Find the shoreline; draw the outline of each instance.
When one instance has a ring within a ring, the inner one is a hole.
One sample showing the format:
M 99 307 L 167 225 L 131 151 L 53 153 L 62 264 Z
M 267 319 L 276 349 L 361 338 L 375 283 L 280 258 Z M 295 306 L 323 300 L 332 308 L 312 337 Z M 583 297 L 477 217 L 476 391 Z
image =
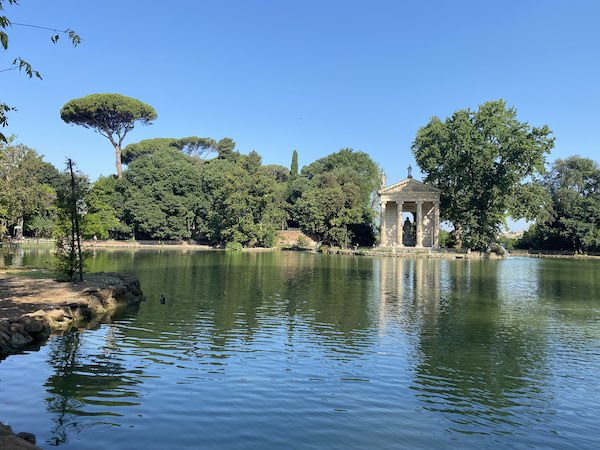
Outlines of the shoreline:
M 548 258 L 559 259 L 594 260 L 600 259 L 600 254 L 578 254 L 571 252 L 560 251 L 526 250 L 509 250 L 505 257 L 488 252 L 464 251 L 460 252 L 447 249 L 434 250 L 427 248 L 419 249 L 409 248 L 379 247 L 364 247 L 356 249 L 348 248 L 329 247 L 326 251 L 317 251 L 313 249 L 304 249 L 291 246 L 276 246 L 271 248 L 263 247 L 242 248 L 241 253 L 253 253 L 283 251 L 299 251 L 317 253 L 363 256 L 452 259 L 498 259 L 514 257 Z M 209 251 L 220 252 L 227 251 L 223 248 L 218 248 L 205 244 L 169 241 L 153 243 L 146 241 L 137 242 L 109 240 L 105 241 L 83 241 L 82 246 L 87 250 L 122 250 L 126 249 L 137 250 L 143 249 L 156 250 L 197 251 Z M 25 249 L 36 248 L 46 248 L 52 246 L 52 241 L 37 240 L 32 239 L 18 244 L 12 244 L 5 248 L 21 248 Z M 0 243 L 0 249 L 4 247 Z
M 116 273 L 97 273 L 87 274 L 84 282 L 60 282 L 53 280 L 50 272 L 38 269 L 0 268 L 0 360 L 29 346 L 45 342 L 53 332 L 65 332 L 73 326 L 92 322 L 100 319 L 123 307 L 137 304 L 144 299 L 138 278 L 132 275 Z

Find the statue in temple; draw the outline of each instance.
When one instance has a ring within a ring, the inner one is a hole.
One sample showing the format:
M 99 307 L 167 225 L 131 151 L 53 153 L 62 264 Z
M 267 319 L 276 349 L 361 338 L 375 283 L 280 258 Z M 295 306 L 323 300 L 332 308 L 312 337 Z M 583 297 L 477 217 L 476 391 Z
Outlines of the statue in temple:
M 410 238 L 414 237 L 413 228 L 413 227 L 408 217 L 407 217 L 404 223 L 403 228 L 403 234 L 406 238 Z

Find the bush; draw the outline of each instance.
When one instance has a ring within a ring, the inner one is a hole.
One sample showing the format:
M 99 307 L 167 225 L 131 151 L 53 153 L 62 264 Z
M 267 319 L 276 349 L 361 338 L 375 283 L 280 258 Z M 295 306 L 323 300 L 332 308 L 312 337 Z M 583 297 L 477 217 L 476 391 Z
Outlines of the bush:
M 240 252 L 243 250 L 243 246 L 240 242 L 232 241 L 231 241 L 226 244 L 225 249 L 227 251 L 236 252 Z
M 297 241 L 296 243 L 296 247 L 299 249 L 305 250 L 310 248 L 311 247 L 310 243 L 306 237 L 302 236 L 300 236 Z

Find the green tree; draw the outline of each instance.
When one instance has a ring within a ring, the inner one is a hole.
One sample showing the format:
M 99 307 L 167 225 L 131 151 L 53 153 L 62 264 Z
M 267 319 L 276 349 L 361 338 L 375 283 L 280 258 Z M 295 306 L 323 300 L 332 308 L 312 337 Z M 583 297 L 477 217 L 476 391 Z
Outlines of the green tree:
M 292 183 L 288 199 L 292 204 L 292 214 L 294 219 L 305 232 L 314 234 L 323 242 L 335 245 L 347 245 L 353 242 L 363 245 L 370 245 L 374 240 L 373 229 L 374 212 L 372 206 L 372 199 L 379 185 L 381 170 L 368 154 L 350 149 L 344 149 L 320 159 L 302 169 L 301 176 Z
M 121 239 L 130 237 L 132 230 L 122 219 L 124 218 L 124 207 L 125 199 L 122 192 L 123 188 L 123 181 L 118 179 L 114 176 L 101 177 L 92 185 L 90 190 L 86 197 L 87 213 L 83 221 L 82 235 L 87 239 L 92 238 L 95 236 L 99 239 L 106 239 L 110 238 Z
M 196 160 L 173 148 L 159 150 L 151 154 L 142 156 L 130 164 L 124 178 L 124 206 L 126 218 L 134 230 L 136 239 L 189 239 L 195 231 L 198 208 L 203 194 L 201 190 L 200 167 Z
M 227 160 L 236 161 L 240 155 L 235 149 L 236 144 L 233 139 L 229 138 L 224 138 L 218 141 L 216 145 L 216 149 L 218 154 L 218 158 Z
M 132 130 L 136 122 L 147 125 L 157 118 L 155 110 L 150 106 L 136 99 L 118 94 L 93 94 L 67 102 L 60 111 L 61 117 L 66 123 L 70 123 L 93 129 L 108 139 L 114 147 L 116 160 L 115 164 L 118 178 L 122 178 L 121 149 L 123 141 L 128 132 Z
M 298 154 L 296 150 L 293 151 L 291 166 L 290 169 L 290 178 L 291 180 L 295 179 L 298 175 Z
M 600 250 L 600 168 L 596 162 L 590 159 L 577 156 L 572 156 L 564 160 L 556 159 L 544 182 L 552 202 L 552 210 L 549 218 L 531 227 L 524 235 L 518 245 L 522 247 L 549 250 L 568 250 L 578 252 L 596 251 Z
M 9 44 L 9 37 L 5 30 L 13 26 L 21 26 L 30 27 L 52 31 L 51 41 L 54 43 L 58 42 L 61 35 L 66 35 L 75 47 L 81 42 L 80 38 L 72 29 L 61 30 L 29 24 L 11 22 L 6 15 L 0 14 L 0 45 L 4 51 L 8 50 Z M 12 67 L 6 68 L 2 68 L 2 72 L 13 69 L 17 69 L 20 71 L 24 71 L 29 78 L 37 77 L 36 78 L 43 79 L 39 71 L 32 69 L 32 65 L 19 56 L 12 60 Z M 0 101 L 0 126 L 5 128 L 8 124 L 7 113 L 16 109 Z M 0 13 L 2 13 L 5 5 L 18 5 L 18 0 L 0 0 Z M 7 138 L 0 132 L 0 142 L 7 142 Z
M 42 172 L 46 169 L 46 164 L 34 150 L 22 144 L 13 144 L 14 138 L 9 138 L 8 142 L 0 142 L 0 227 L 2 232 L 6 232 L 10 226 L 19 225 L 23 230 L 25 216 L 32 216 L 51 207 L 56 197 L 56 191 L 52 187 L 40 180 Z
M 276 176 L 271 167 L 262 166 L 260 156 L 254 151 L 245 157 L 232 149 L 226 155 L 209 161 L 203 165 L 202 178 L 203 201 L 200 214 L 201 231 L 213 244 L 225 244 L 229 242 L 236 242 L 248 247 L 259 246 L 271 247 L 274 243 L 276 230 L 281 228 L 287 216 L 284 206 L 284 196 L 285 185 L 277 182 Z
M 124 164 L 129 164 L 141 155 L 149 154 L 161 149 L 175 148 L 191 156 L 195 156 L 199 158 L 203 157 L 208 153 L 216 150 L 217 143 L 213 139 L 193 136 L 182 138 L 158 138 L 143 140 L 138 143 L 130 144 L 125 147 L 122 152 L 121 159 Z
M 77 274 L 79 281 L 83 281 L 84 261 L 84 255 L 81 244 L 81 225 L 82 219 L 86 212 L 85 196 L 89 188 L 88 178 L 77 171 L 71 159 L 67 159 L 65 174 L 67 181 L 59 190 L 57 203 L 59 214 L 59 219 L 56 231 L 55 268 L 58 273 L 70 281 L 74 280 Z
M 477 111 L 459 110 L 443 121 L 436 117 L 418 131 L 412 149 L 418 165 L 426 175 L 425 181 L 441 189 L 441 218 L 452 223 L 457 247 L 483 249 L 494 240 L 507 215 L 532 220 L 543 216 L 548 199 L 536 178 L 544 171 L 545 155 L 549 153 L 554 143 L 550 129 L 545 125 L 538 128 L 517 120 L 515 108 L 507 108 L 503 99 L 482 104 Z

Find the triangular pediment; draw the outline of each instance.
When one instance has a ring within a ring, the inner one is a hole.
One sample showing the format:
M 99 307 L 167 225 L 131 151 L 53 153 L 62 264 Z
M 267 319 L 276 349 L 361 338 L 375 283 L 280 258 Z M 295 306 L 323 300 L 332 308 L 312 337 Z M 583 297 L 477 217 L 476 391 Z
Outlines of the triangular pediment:
M 416 180 L 412 178 L 408 178 L 404 180 L 384 188 L 378 191 L 378 195 L 386 194 L 404 192 L 434 193 L 438 194 L 441 193 L 441 190 Z

